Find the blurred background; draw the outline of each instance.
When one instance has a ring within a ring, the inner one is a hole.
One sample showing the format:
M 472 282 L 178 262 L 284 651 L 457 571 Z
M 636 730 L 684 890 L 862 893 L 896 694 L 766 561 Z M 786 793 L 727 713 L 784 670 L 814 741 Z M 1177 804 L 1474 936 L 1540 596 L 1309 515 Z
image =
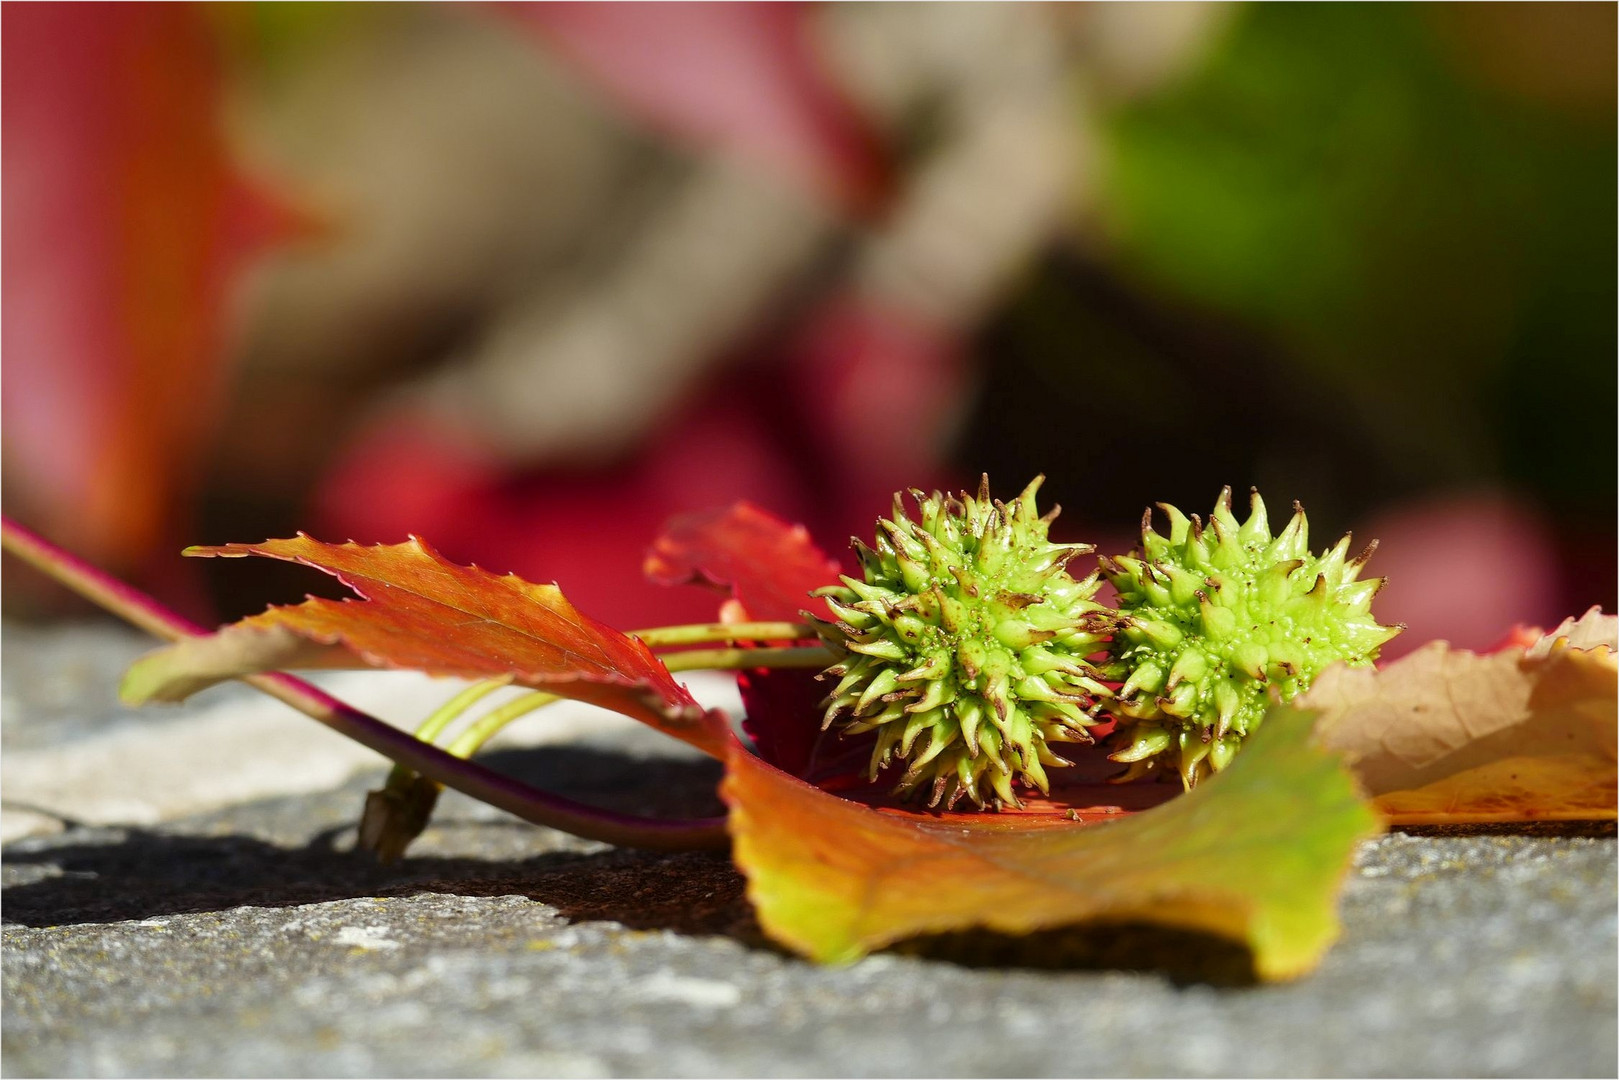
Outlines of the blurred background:
M 969 484 L 983 470 L 1008 494 L 1042 471 L 1064 536 L 1125 549 L 1148 502 L 1206 511 L 1224 483 L 1308 506 L 1318 547 L 1345 531 L 1382 539 L 1380 616 L 1411 624 L 1401 649 L 1434 637 L 1486 647 L 1516 622 L 1548 624 L 1593 604 L 1616 606 L 1615 5 L 868 4 L 45 5 L 3 7 L 3 487 L 5 512 L 208 621 L 335 588 L 296 567 L 179 559 L 182 545 L 292 535 L 393 542 L 418 532 L 454 559 L 560 583 L 580 607 L 621 627 L 710 617 L 711 594 L 642 585 L 640 558 L 666 517 L 744 499 L 807 526 L 832 551 L 870 526 L 897 487 Z M 19 567 L 5 568 L 7 614 L 40 619 L 83 611 Z

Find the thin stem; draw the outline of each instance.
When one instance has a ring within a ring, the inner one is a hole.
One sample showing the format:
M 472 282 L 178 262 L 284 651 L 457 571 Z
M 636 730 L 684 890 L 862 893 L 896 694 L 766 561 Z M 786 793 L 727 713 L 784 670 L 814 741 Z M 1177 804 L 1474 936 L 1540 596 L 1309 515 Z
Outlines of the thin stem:
M 415 730 L 415 737 L 422 740 L 432 742 L 456 719 L 463 715 L 473 705 L 495 691 L 510 685 L 510 677 L 480 681 L 468 686 L 446 702 L 425 719 Z
M 718 623 L 669 626 L 631 631 L 630 636 L 637 637 L 650 647 L 659 648 L 675 645 L 756 641 L 783 641 L 812 640 L 818 637 L 815 628 L 807 623 L 779 622 L 755 622 L 730 624 Z
M 511 684 L 509 676 L 481 681 L 469 685 L 453 696 L 418 725 L 413 733 L 418 740 L 434 743 L 446 728 L 480 700 L 492 693 Z M 416 774 L 400 765 L 395 764 L 385 784 L 385 788 L 398 789 L 407 786 Z
M 534 692 L 517 698 L 481 717 L 460 733 L 447 749 L 452 754 L 458 757 L 468 758 L 499 731 L 516 720 L 558 700 L 557 696 L 541 692 Z
M 692 651 L 662 656 L 671 672 L 763 666 L 779 667 L 824 667 L 831 659 L 831 654 L 821 649 L 748 649 Z M 555 695 L 537 692 L 517 698 L 480 718 L 464 729 L 448 747 L 449 752 L 459 757 L 469 757 L 504 727 L 533 711 L 556 700 Z
M 671 672 L 762 667 L 824 667 L 832 661 L 832 654 L 821 648 L 694 650 L 660 655 Z M 467 759 L 504 727 L 535 710 L 558 700 L 557 696 L 542 691 L 518 697 L 474 721 L 448 744 L 448 752 Z M 476 684 L 443 706 L 416 729 L 416 737 L 433 742 L 450 722 L 488 692 L 507 684 L 503 681 Z M 780 640 L 779 630 L 800 630 L 795 624 L 775 623 L 734 624 L 735 640 L 750 640 L 756 637 Z M 696 642 L 720 627 L 716 624 L 663 628 L 673 632 L 690 632 L 686 640 Z M 636 636 L 661 633 L 665 631 L 637 631 Z M 667 642 L 681 635 L 671 632 L 662 639 Z
M 60 548 L 6 517 L 0 517 L 0 546 L 50 578 L 150 634 L 171 641 L 209 633 L 206 629 L 170 610 L 155 599 L 100 570 L 95 566 Z
M 671 672 L 702 670 L 731 670 L 761 668 L 824 668 L 835 661 L 836 655 L 826 648 L 815 647 L 741 648 L 690 651 L 667 654 L 659 657 Z
M 724 848 L 728 843 L 724 818 L 668 821 L 635 817 L 589 807 L 538 790 L 471 761 L 461 759 L 342 702 L 309 683 L 280 672 L 247 676 L 243 681 L 405 767 L 530 822 L 620 846 L 669 851 Z M 151 634 L 172 641 L 208 632 L 164 607 L 155 599 L 110 576 L 9 520 L 0 516 L 0 545 L 53 579 Z

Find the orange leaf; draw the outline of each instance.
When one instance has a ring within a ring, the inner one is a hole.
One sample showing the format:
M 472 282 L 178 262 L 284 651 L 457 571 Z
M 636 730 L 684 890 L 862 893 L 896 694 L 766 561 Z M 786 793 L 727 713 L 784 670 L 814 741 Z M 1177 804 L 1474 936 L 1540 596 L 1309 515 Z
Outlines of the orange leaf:
M 997 814 L 927 820 L 895 817 L 843 800 L 787 775 L 733 745 L 722 792 L 729 803 L 735 862 L 749 876 L 748 894 L 770 936 L 819 961 L 842 962 L 906 937 L 976 927 L 1017 934 L 1089 920 L 1140 921 L 1204 931 L 1248 942 L 1261 977 L 1287 979 L 1311 968 L 1338 933 L 1333 901 L 1355 844 L 1381 827 L 1336 757 L 1311 745 L 1312 715 L 1287 708 L 1277 710 L 1230 768 L 1185 796 L 1119 822 L 1097 825 L 1026 824 Z
M 1619 672 L 1614 656 L 1617 620 L 1594 609 L 1581 619 L 1571 620 L 1533 644 L 1480 655 L 1436 641 L 1381 669 L 1331 669 L 1298 702 L 1322 711 L 1321 737 L 1325 746 L 1346 753 L 1378 807 L 1397 824 L 1464 823 L 1542 820 L 1607 820 L 1616 817 L 1616 694 Z
M 232 557 L 258 555 L 302 563 L 334 575 L 364 598 L 360 601 L 309 600 L 297 606 L 276 607 L 205 637 L 188 640 L 147 656 L 130 669 L 122 690 L 127 701 L 178 700 L 215 683 L 236 676 L 291 667 L 392 667 L 467 678 L 513 677 L 517 682 L 622 712 L 719 757 L 728 731 L 721 714 L 705 712 L 644 644 L 578 612 L 557 588 L 451 563 L 418 538 L 396 545 L 324 544 L 301 534 L 294 539 L 190 549 L 187 554 Z

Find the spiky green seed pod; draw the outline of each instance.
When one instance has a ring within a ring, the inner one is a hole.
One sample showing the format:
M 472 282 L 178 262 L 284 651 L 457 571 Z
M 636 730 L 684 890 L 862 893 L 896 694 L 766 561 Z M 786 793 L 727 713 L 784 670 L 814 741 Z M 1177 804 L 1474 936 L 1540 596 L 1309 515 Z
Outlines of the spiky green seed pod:
M 1050 743 L 1089 742 L 1095 700 L 1108 692 L 1086 658 L 1100 650 L 1104 635 L 1091 625 L 1104 610 L 1091 599 L 1099 587 L 1098 573 L 1077 581 L 1066 570 L 1067 561 L 1093 547 L 1049 543 L 1048 528 L 1058 509 L 1041 518 L 1035 505 L 1039 476 L 1010 504 L 991 499 L 986 476 L 976 496 L 911 493 L 917 507 L 914 520 L 896 493 L 892 519 L 879 519 L 874 548 L 853 540 L 863 574 L 815 593 L 825 598 L 837 621 L 818 621 L 823 640 L 842 655 L 821 677 L 837 681 L 826 702 L 823 728 L 837 723 L 844 734 L 878 733 L 867 773 L 872 779 L 893 761 L 906 763 L 896 792 L 930 797 L 929 805 L 951 807 L 964 797 L 980 807 L 1020 806 L 1015 781 L 1048 791 L 1047 768 L 1069 765 L 1051 750 Z
M 1159 504 L 1169 521 L 1168 537 L 1153 531 L 1151 508 L 1143 517 L 1141 547 L 1130 556 L 1102 560 L 1103 570 L 1120 595 L 1105 676 L 1122 684 L 1106 707 L 1118 718 L 1126 747 L 1110 756 L 1132 767 L 1119 779 L 1130 780 L 1164 764 L 1176 767 L 1186 788 L 1226 766 L 1273 702 L 1286 702 L 1307 689 L 1320 672 L 1338 660 L 1353 666 L 1371 665 L 1381 646 L 1404 628 L 1379 626 L 1369 608 L 1384 579 L 1358 580 L 1361 569 L 1376 547 L 1376 541 L 1349 560 L 1350 535 L 1319 558 L 1309 551 L 1306 516 L 1297 502 L 1289 524 L 1273 538 L 1262 499 L 1254 490 L 1248 520 L 1240 523 L 1232 513 L 1230 488 L 1223 489 L 1207 525 L 1167 504 Z

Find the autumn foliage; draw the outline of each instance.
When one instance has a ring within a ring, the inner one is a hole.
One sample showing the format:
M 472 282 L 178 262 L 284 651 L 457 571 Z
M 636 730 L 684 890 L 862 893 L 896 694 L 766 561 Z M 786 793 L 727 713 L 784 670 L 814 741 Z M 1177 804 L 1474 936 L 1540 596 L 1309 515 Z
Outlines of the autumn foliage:
M 815 766 L 839 757 L 822 734 L 807 671 L 743 672 L 753 749 L 738 741 L 720 714 L 704 710 L 643 642 L 579 613 L 556 587 L 451 564 L 418 539 L 392 546 L 332 545 L 299 538 L 191 550 L 205 556 L 261 555 L 311 565 L 341 578 L 360 598 L 276 607 L 214 633 L 160 650 L 134 666 L 124 685 L 129 701 L 174 700 L 221 679 L 292 666 L 407 668 L 466 678 L 502 677 L 628 714 L 723 760 L 734 856 L 764 929 L 783 943 L 819 960 L 844 961 L 906 937 L 977 926 L 1017 934 L 1092 919 L 1146 921 L 1233 937 L 1250 946 L 1259 975 L 1283 979 L 1309 970 L 1336 935 L 1335 896 L 1356 843 L 1389 822 L 1427 824 L 1615 817 L 1615 619 L 1597 612 L 1482 656 L 1434 643 L 1383 669 L 1332 669 L 1293 707 L 1278 708 L 1231 769 L 1181 798 L 1170 785 L 1107 786 L 1092 761 L 1073 771 L 1080 779 L 1019 814 L 931 813 L 886 804 L 877 790 L 851 791 L 847 774 Z M 661 584 L 700 583 L 726 591 L 721 620 L 792 619 L 814 604 L 807 591 L 835 580 L 838 564 L 814 546 L 805 531 L 743 504 L 676 520 L 651 548 L 646 573 Z

